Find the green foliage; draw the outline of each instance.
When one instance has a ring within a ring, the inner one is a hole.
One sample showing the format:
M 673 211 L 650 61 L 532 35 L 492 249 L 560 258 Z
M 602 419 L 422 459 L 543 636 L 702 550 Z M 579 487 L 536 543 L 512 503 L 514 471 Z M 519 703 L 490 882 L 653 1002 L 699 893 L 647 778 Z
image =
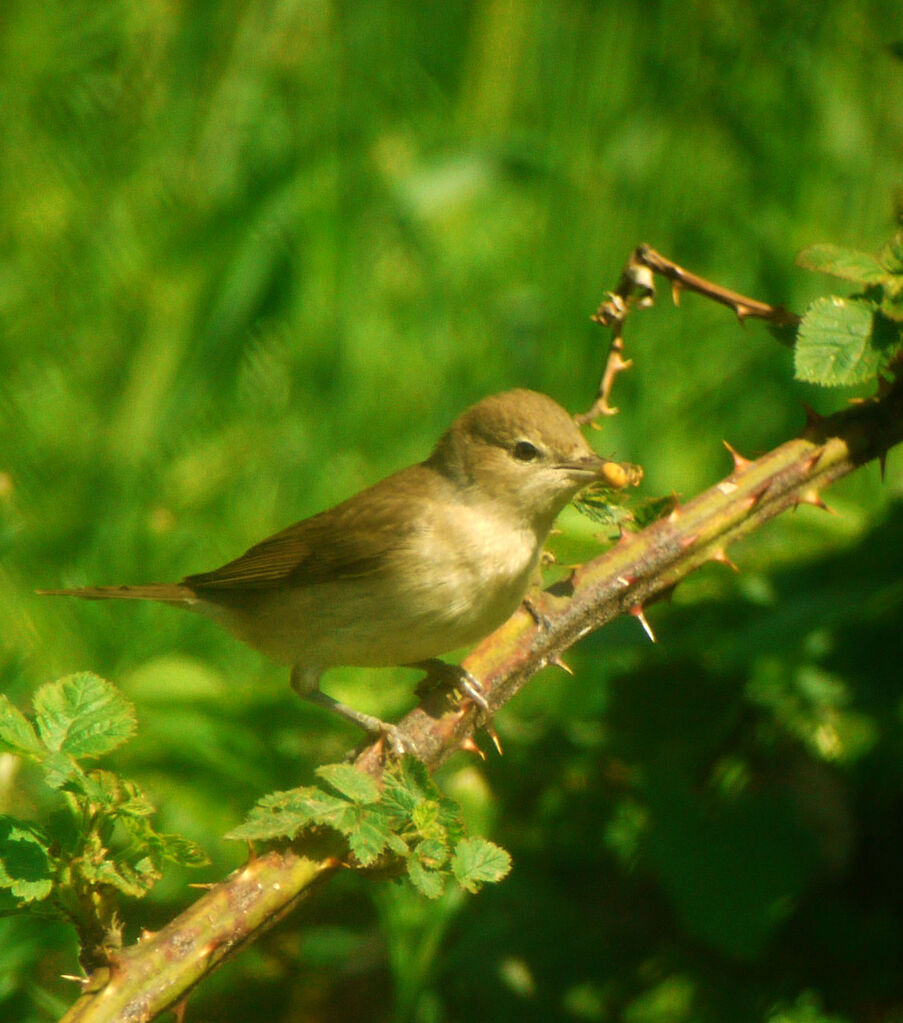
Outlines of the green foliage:
M 5 912 L 32 911 L 64 919 L 74 924 L 85 944 L 118 941 L 114 895 L 143 897 L 160 878 L 166 861 L 196 867 L 208 861 L 196 844 L 180 836 L 157 831 L 150 819 L 155 810 L 138 785 L 102 768 L 86 769 L 80 761 L 111 752 L 132 736 L 136 726 L 133 706 L 108 682 L 86 671 L 45 684 L 34 693 L 34 716 L 30 720 L 3 695 L 0 699 L 0 742 L 8 751 L 38 765 L 48 786 L 62 794 L 61 805 L 41 826 L 4 814 L 0 817 L 0 906 Z
M 329 827 L 343 835 L 355 860 L 362 867 L 373 866 L 383 853 L 404 863 L 408 879 L 420 893 L 434 900 L 443 894 L 450 875 L 467 891 L 477 892 L 484 883 L 501 881 L 511 870 L 509 853 L 483 838 L 463 838 L 463 823 L 457 805 L 442 794 L 421 762 L 407 755 L 385 772 L 381 789 L 373 779 L 347 764 L 323 765 L 316 772 L 332 792 L 312 785 L 267 795 L 251 810 L 245 823 L 228 833 L 227 838 L 249 841 L 296 837 L 300 832 L 317 827 Z
M 676 505 L 677 501 L 675 496 L 649 497 L 639 500 L 633 499 L 627 491 L 602 484 L 595 484 L 581 493 L 573 502 L 577 509 L 592 520 L 605 526 L 613 526 L 633 530 L 642 529 L 653 522 L 670 514 Z
M 812 246 L 799 254 L 798 263 L 805 268 L 834 276 L 861 286 L 863 291 L 851 298 L 825 297 L 817 299 L 810 304 L 800 324 L 796 346 L 796 376 L 807 382 L 830 386 L 860 384 L 888 374 L 903 348 L 903 234 L 898 234 L 875 254 L 829 245 Z

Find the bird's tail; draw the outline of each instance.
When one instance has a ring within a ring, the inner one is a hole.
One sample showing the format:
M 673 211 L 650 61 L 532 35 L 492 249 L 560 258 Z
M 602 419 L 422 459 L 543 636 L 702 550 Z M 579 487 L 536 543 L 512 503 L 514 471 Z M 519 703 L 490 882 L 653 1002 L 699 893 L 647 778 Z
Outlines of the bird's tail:
M 195 598 L 195 593 L 185 585 L 155 583 L 143 585 L 130 585 L 38 590 L 38 595 L 65 596 L 72 596 L 90 600 L 121 599 L 148 600 L 175 603 L 182 603 Z

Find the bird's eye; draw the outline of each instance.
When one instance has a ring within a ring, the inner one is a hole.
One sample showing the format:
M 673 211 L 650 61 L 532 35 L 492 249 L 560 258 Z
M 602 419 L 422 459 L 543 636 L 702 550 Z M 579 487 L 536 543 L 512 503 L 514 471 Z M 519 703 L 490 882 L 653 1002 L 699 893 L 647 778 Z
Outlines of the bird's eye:
M 514 446 L 513 451 L 513 455 L 516 460 L 523 462 L 531 462 L 537 459 L 539 455 L 538 449 L 531 443 L 527 441 L 519 441 Z

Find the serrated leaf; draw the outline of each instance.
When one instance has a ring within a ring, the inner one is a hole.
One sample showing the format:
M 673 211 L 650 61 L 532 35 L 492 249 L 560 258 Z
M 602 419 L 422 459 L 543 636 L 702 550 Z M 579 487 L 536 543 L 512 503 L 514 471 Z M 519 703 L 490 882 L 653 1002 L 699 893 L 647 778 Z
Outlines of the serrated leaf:
M 84 775 L 79 766 L 72 757 L 65 753 L 57 751 L 46 755 L 41 764 L 44 774 L 44 780 L 49 787 L 55 789 L 65 788 L 83 794 L 85 793 Z
M 377 858 L 386 846 L 390 834 L 386 827 L 386 823 L 379 814 L 359 807 L 357 813 L 357 818 L 351 827 L 346 831 L 349 848 L 362 866 L 368 866 Z
M 412 814 L 411 820 L 419 835 L 425 838 L 442 839 L 445 835 L 445 830 L 440 821 L 440 806 L 437 800 L 425 800 L 416 806 Z
M 0 695 L 0 742 L 4 743 L 13 752 L 25 754 L 39 759 L 43 757 L 45 749 L 33 727 L 22 712 L 14 706 L 6 695 Z
M 413 853 L 426 868 L 434 870 L 442 867 L 448 860 L 448 849 L 443 841 L 433 838 L 428 838 L 418 844 Z
M 444 831 L 444 841 L 450 847 L 454 847 L 460 839 L 464 837 L 465 830 L 459 805 L 453 800 L 443 795 L 439 801 L 439 821 Z
M 407 856 L 409 852 L 408 845 L 402 837 L 394 832 L 389 831 L 386 836 L 386 846 L 391 852 L 399 856 Z
M 876 376 L 882 360 L 882 352 L 873 344 L 874 309 L 870 302 L 859 299 L 846 299 L 835 297 L 825 297 L 815 300 L 809 307 L 800 326 L 795 354 L 796 379 L 827 386 L 848 385 L 864 382 Z
M 364 804 L 377 802 L 381 795 L 379 787 L 373 778 L 349 764 L 331 764 L 318 767 L 316 774 L 344 796 L 354 802 Z
M 199 867 L 208 865 L 211 861 L 206 852 L 196 843 L 182 835 L 165 833 L 158 834 L 162 848 L 162 855 L 171 862 L 188 867 Z
M 136 846 L 136 853 L 145 853 L 147 858 L 159 868 L 164 860 L 186 866 L 196 867 L 205 865 L 211 861 L 198 845 L 182 835 L 157 832 L 146 818 L 124 817 L 122 821 L 125 830 L 132 835 Z
M 155 808 L 138 784 L 107 770 L 96 770 L 88 773 L 87 778 L 92 787 L 88 791 L 92 794 L 94 801 L 103 804 L 118 816 L 144 818 L 149 817 L 155 812 Z
M 511 858 L 507 851 L 491 842 L 481 838 L 470 838 L 460 841 L 456 847 L 452 862 L 452 870 L 459 884 L 470 892 L 477 892 L 484 883 L 498 882 L 508 874 L 511 868 Z
M 74 757 L 95 756 L 114 750 L 134 733 L 136 726 L 134 708 L 109 682 L 89 672 L 82 672 L 46 684 L 37 691 L 34 700 L 38 733 L 48 750 L 67 753 Z
M 79 870 L 86 881 L 93 885 L 106 885 L 112 887 L 126 895 L 138 898 L 146 894 L 160 878 L 161 872 L 149 857 L 144 857 L 133 866 L 127 863 L 106 859 L 97 862 L 85 858 L 78 863 Z
M 862 285 L 882 284 L 888 276 L 888 272 L 876 256 L 870 253 L 828 244 L 811 246 L 797 255 L 797 264 L 810 270 L 827 274 Z
M 244 823 L 226 834 L 226 838 L 236 840 L 264 840 L 282 837 L 293 838 L 301 829 L 317 824 L 331 824 L 337 827 L 351 806 L 345 799 L 330 795 L 315 787 L 302 787 L 266 795 L 253 807 Z
M 50 842 L 40 831 L 27 823 L 8 816 L 0 816 L 0 887 L 7 889 L 19 902 L 26 903 L 42 900 L 48 896 L 53 888 L 54 872 L 49 850 Z
M 442 801 L 440 791 L 422 762 L 411 756 L 405 756 L 401 761 L 388 769 L 383 776 L 382 807 L 397 827 L 402 827 L 411 821 L 416 808 L 426 800 Z
M 605 484 L 597 483 L 583 491 L 573 502 L 577 510 L 595 522 L 604 526 L 613 526 L 632 519 L 632 515 L 627 505 L 630 499 L 628 493 Z
M 407 867 L 408 876 L 415 888 L 428 898 L 435 899 L 442 895 L 445 888 L 445 877 L 441 872 L 427 869 L 418 858 L 412 857 L 408 860 Z

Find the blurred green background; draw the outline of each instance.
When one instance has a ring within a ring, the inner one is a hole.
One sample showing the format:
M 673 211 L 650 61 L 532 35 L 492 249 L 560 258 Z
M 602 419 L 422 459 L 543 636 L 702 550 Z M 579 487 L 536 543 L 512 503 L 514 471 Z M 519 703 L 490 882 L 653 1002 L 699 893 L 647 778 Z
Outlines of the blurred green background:
M 903 67 L 887 49 L 900 23 L 891 0 L 650 2 L 523 0 L 318 2 L 314 0 L 4 0 L 0 34 L 0 684 L 21 707 L 41 681 L 86 668 L 112 679 L 137 705 L 141 730 L 115 763 L 150 791 L 164 828 L 186 832 L 213 856 L 209 871 L 167 875 L 148 904 L 127 906 L 127 938 L 164 922 L 194 897 L 186 883 L 221 877 L 246 851 L 220 838 L 264 792 L 310 780 L 314 765 L 338 759 L 357 734 L 292 697 L 284 673 L 204 622 L 166 609 L 37 599 L 34 587 L 167 580 L 221 564 L 260 538 L 423 456 L 454 415 L 482 395 L 517 385 L 545 390 L 576 412 L 592 402 L 608 336 L 588 318 L 641 240 L 728 287 L 799 310 L 832 285 L 793 266 L 798 249 L 822 240 L 874 249 L 893 231 L 892 194 L 903 182 Z M 568 655 L 576 677 L 548 670 L 498 718 L 505 758 L 454 758 L 440 777 L 476 829 L 513 852 L 511 879 L 479 896 L 429 903 L 399 887 L 343 877 L 193 995 L 190 1020 L 387 1020 L 748 1021 L 800 1023 L 903 1020 L 902 461 L 892 454 L 884 483 L 871 465 L 827 494 L 835 517 L 804 507 L 731 551 L 743 573 L 707 567 L 649 614 L 660 641 L 652 648 L 634 620 L 616 623 Z M 792 436 L 803 424 L 802 402 L 834 410 L 850 397 L 794 384 L 791 355 L 754 322 L 741 329 L 727 311 L 688 294 L 676 311 L 662 288 L 661 302 L 627 327 L 634 370 L 617 380 L 619 414 L 592 438 L 599 452 L 645 466 L 644 493 L 693 495 L 729 471 L 723 438 L 751 457 Z M 55 1018 L 75 996 L 72 934 L 40 921 L 0 920 L 0 1018 L 31 1023 Z M 411 705 L 414 673 L 334 671 L 326 690 L 390 717 Z M 27 770 L 0 760 L 0 811 L 40 815 L 52 804 Z M 591 535 L 593 526 L 569 511 L 565 530 Z

